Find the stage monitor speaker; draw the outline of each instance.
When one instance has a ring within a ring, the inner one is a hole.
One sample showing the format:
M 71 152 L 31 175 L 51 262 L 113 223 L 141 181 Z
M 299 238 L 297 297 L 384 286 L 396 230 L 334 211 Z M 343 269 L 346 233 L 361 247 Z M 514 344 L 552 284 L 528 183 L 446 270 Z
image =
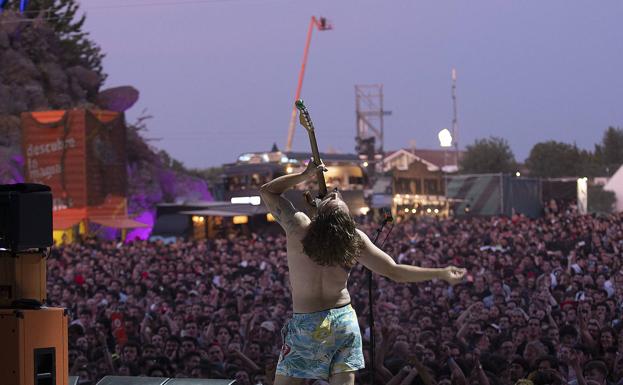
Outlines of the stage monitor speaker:
M 236 380 L 222 379 L 190 379 L 176 378 L 172 378 L 164 385 L 228 385 L 235 384 Z
M 99 381 L 96 385 L 164 385 L 170 378 L 154 377 L 141 377 L 119 376 L 106 376 Z
M 68 379 L 68 385 L 78 385 L 79 381 L 79 376 L 69 376 Z
M 235 384 L 235 380 L 221 379 L 194 379 L 172 378 L 148 377 L 138 377 L 116 376 L 106 376 L 96 384 L 99 385 L 230 385 Z
M 37 184 L 14 184 L 12 185 L 0 185 L 0 247 L 16 253 L 29 249 L 45 248 L 53 245 L 52 222 L 52 210 L 53 206 L 51 188 L 45 185 Z
M 0 351 L 0 383 L 14 385 L 63 385 L 67 383 L 68 375 L 68 334 L 68 318 L 64 308 L 44 308 L 39 310 L 0 309 L 0 340 L 2 344 Z

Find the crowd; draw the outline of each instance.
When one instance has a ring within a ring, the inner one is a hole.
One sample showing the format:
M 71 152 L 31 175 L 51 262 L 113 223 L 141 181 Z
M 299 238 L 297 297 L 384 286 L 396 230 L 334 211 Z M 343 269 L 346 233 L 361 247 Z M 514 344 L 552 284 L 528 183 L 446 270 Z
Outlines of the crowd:
M 423 384 L 427 385 L 470 384 L 493 385 L 534 384 L 623 385 L 623 337 L 621 317 L 623 302 L 623 223 L 623 214 L 601 216 L 576 214 L 572 208 L 561 210 L 552 202 L 538 220 L 521 216 L 459 219 L 409 218 L 397 221 L 383 248 L 399 262 L 435 268 L 452 264 L 469 269 L 465 282 L 452 287 L 441 281 L 412 284 L 398 284 L 376 275 L 375 279 L 375 384 L 394 385 Z M 83 384 L 92 384 L 107 374 L 176 377 L 232 378 L 242 385 L 271 384 L 282 341 L 280 329 L 291 314 L 285 237 L 254 234 L 198 242 L 184 241 L 168 244 L 157 242 L 135 242 L 128 244 L 90 240 L 53 248 L 48 263 L 49 304 L 70 308 L 69 345 L 70 375 L 79 375 Z M 349 285 L 352 301 L 359 317 L 366 357 L 370 336 L 366 274 L 360 265 L 352 269 Z M 369 383 L 367 368 L 357 373 L 357 384 Z M 372 235 L 375 225 L 364 221 L 360 227 Z

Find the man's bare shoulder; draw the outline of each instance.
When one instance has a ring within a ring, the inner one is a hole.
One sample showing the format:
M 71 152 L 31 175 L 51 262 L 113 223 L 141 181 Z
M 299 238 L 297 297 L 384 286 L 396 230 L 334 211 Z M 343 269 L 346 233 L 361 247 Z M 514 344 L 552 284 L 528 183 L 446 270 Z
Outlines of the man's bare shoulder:
M 369 242 L 371 242 L 367 234 L 358 228 L 356 230 L 358 234 L 361 238 L 364 243 L 364 244 L 367 248 Z
M 367 234 L 360 229 L 358 227 L 356 230 L 357 232 L 363 239 L 368 238 Z
M 287 234 L 297 235 L 302 237 L 309 226 L 312 220 L 303 212 L 297 210 L 290 218 L 286 217 L 284 220 L 284 228 Z

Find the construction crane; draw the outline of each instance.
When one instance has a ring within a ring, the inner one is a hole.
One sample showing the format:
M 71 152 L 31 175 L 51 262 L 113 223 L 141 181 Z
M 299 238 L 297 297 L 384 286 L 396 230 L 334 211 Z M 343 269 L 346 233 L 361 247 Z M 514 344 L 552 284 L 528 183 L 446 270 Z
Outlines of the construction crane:
M 312 16 L 309 24 L 302 65 L 299 74 L 297 87 L 294 101 L 299 100 L 301 92 L 305 70 L 307 62 L 312 33 L 315 26 L 319 31 L 332 30 L 332 25 L 326 18 L 322 17 L 317 18 Z M 295 130 L 297 111 L 297 109 L 293 101 L 292 106 L 291 118 L 289 124 L 288 135 L 285 149 L 288 153 L 291 149 Z
M 452 92 L 453 110 L 452 133 L 453 143 L 455 150 L 456 162 L 457 167 L 459 163 L 459 152 L 458 133 L 458 129 L 457 102 L 456 92 L 457 74 L 456 69 L 452 67 Z

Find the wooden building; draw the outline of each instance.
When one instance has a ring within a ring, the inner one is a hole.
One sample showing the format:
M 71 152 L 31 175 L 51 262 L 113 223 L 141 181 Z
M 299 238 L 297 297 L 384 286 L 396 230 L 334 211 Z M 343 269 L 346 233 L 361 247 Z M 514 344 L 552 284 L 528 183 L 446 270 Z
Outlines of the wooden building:
M 380 195 L 385 194 L 384 198 L 380 196 L 375 197 L 377 202 L 383 201 L 391 204 L 391 208 L 395 215 L 447 215 L 448 207 L 445 191 L 445 178 L 447 174 L 457 172 L 457 157 L 461 158 L 462 154 L 451 151 L 422 149 L 416 150 L 402 149 L 388 153 L 382 163 L 383 171 L 390 178 L 384 183 L 392 188 L 385 188 L 385 192 L 377 191 Z

